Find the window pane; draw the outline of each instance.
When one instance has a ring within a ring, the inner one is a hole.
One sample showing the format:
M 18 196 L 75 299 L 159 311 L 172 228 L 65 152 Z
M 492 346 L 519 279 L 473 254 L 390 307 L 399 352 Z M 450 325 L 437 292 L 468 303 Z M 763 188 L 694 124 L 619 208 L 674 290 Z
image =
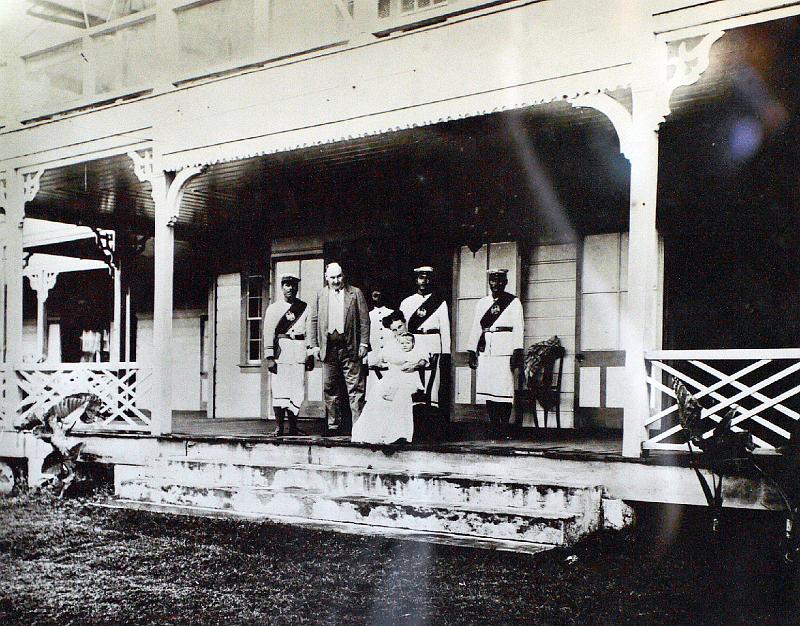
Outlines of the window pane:
M 152 7 L 156 5 L 156 0 L 128 0 L 123 2 L 123 1 L 111 2 L 113 11 L 110 15 L 109 21 L 137 13 Z
M 260 348 L 262 343 L 259 341 L 250 341 L 249 347 L 248 360 L 252 361 L 256 361 L 260 360 L 261 356 Z
M 262 309 L 261 304 L 261 298 L 248 298 L 248 310 L 247 314 L 248 318 L 260 318 Z
M 142 86 L 152 81 L 153 71 L 153 54 L 155 50 L 155 20 L 149 20 L 111 33 L 100 35 L 94 38 L 93 55 L 96 69 L 95 88 L 96 93 L 106 93 L 123 89 L 132 86 Z
M 29 110 L 46 103 L 64 103 L 76 100 L 83 95 L 83 84 L 81 60 L 80 54 L 83 48 L 80 41 L 27 57 L 24 61 L 24 97 L 29 106 Z
M 251 297 L 261 297 L 263 281 L 263 277 L 256 275 L 247 277 L 247 283 L 248 295 Z
M 331 0 L 272 0 L 270 12 L 269 37 L 269 49 L 272 54 L 285 54 L 307 50 L 346 39 L 348 23 L 352 15 L 344 16 Z M 351 11 L 349 6 L 346 12 Z
M 301 271 L 300 298 L 308 303 L 314 298 L 324 283 L 324 261 L 320 258 L 304 259 L 301 263 Z
M 248 338 L 251 340 L 261 340 L 261 320 L 250 320 L 248 323 L 249 328 L 248 333 Z
M 391 0 L 378 0 L 378 18 L 396 17 L 397 15 L 412 14 L 417 11 L 428 9 L 432 7 L 444 6 L 448 4 L 456 4 L 459 0 L 401 0 L 393 8 Z
M 582 295 L 581 312 L 581 349 L 586 350 L 620 350 L 619 335 L 619 293 L 591 293 Z
M 181 66 L 186 70 L 197 70 L 218 65 L 223 65 L 251 58 L 253 51 L 254 17 L 253 0 L 216 0 L 212 2 L 177 11 L 179 45 L 181 58 Z

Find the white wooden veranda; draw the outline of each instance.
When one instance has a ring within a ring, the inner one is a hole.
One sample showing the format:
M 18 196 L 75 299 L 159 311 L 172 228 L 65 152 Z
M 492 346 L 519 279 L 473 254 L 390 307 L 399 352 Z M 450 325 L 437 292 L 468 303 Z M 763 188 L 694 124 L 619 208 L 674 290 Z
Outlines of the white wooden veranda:
M 41 141 L 48 156 L 39 160 L 4 139 L 0 199 L 4 208 L 5 284 L 4 357 L 0 379 L 5 430 L 22 412 L 42 409 L 82 385 L 98 391 L 113 412 L 113 425 L 160 434 L 172 432 L 170 361 L 173 315 L 174 229 L 187 183 L 212 164 L 449 120 L 566 99 L 575 107 L 591 107 L 608 116 L 619 136 L 620 148 L 631 164 L 630 185 L 628 300 L 623 330 L 628 388 L 624 410 L 624 455 L 637 457 L 646 449 L 678 449 L 683 444 L 667 442 L 676 426 L 661 427 L 675 413 L 666 376 L 678 376 L 700 395 L 715 399 L 708 416 L 713 420 L 729 405 L 749 406 L 737 421 L 754 420 L 785 441 L 791 432 L 764 416 L 769 408 L 796 422 L 800 415 L 786 404 L 800 389 L 791 383 L 777 394 L 764 393 L 767 386 L 793 376 L 799 370 L 800 350 L 657 351 L 656 284 L 658 241 L 656 228 L 659 128 L 670 111 L 670 98 L 676 89 L 694 83 L 708 67 L 710 48 L 728 29 L 800 14 L 800 3 L 762 0 L 696 3 L 667 1 L 613 5 L 625 15 L 624 25 L 617 25 L 615 48 L 600 28 L 566 37 L 561 30 L 574 8 L 568 3 L 509 2 L 500 12 L 479 2 L 464 3 L 485 12 L 454 18 L 447 27 L 420 30 L 421 46 L 412 34 L 380 39 L 370 28 L 370 20 L 359 21 L 340 58 L 330 51 L 309 54 L 296 64 L 275 64 L 275 71 L 236 74 L 181 90 L 168 88 L 139 101 L 98 112 L 98 125 L 83 138 L 94 158 L 109 154 L 129 154 L 140 179 L 148 184 L 155 204 L 154 370 L 146 371 L 134 363 L 83 364 L 52 367 L 26 365 L 21 362 L 23 248 L 21 227 L 27 202 L 34 200 L 43 169 L 87 158 L 85 149 L 70 151 L 47 128 L 29 142 Z M 543 67 L 523 68 L 510 74 L 503 53 L 477 47 L 472 58 L 453 42 L 473 41 L 480 29 L 508 35 L 521 58 L 537 58 L 551 45 Z M 259 94 L 283 92 L 293 81 L 304 85 L 321 75 L 332 76 L 331 93 L 301 93 L 282 106 L 259 108 Z M 410 59 L 394 75 L 377 80 L 371 68 L 380 67 L 388 59 Z M 154 399 L 150 415 L 139 409 L 138 398 L 150 380 Z M 523 40 L 513 35 L 521 18 L 541 37 Z M 156 29 L 159 49 L 169 50 L 170 29 Z M 740 361 L 743 368 L 730 374 L 716 367 L 719 361 Z M 357 15 L 373 16 L 378 3 L 359 1 Z M 119 129 L 146 128 L 134 139 L 119 140 Z M 630 107 L 610 94 L 620 88 L 630 91 Z M 711 384 L 695 377 L 692 367 L 718 379 Z M 231 93 L 242 94 L 235 108 L 228 106 Z M 424 76 L 413 77 L 414 65 L 426 66 Z M 592 60 L 579 52 L 587 48 L 597 51 Z M 778 373 L 766 366 L 775 363 L 787 363 Z M 207 121 L 212 112 L 220 121 L 210 128 Z M 431 57 L 438 60 L 433 66 L 420 62 Z M 759 437 L 761 447 L 775 445 Z M 759 380 L 758 370 L 770 372 Z M 157 23 L 163 13 L 153 11 Z

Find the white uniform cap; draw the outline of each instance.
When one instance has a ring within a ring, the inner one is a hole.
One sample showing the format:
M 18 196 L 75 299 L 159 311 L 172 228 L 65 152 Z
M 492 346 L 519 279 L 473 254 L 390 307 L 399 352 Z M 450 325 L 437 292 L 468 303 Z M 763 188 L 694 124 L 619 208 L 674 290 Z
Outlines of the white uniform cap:
M 413 269 L 414 273 L 433 273 L 434 269 L 432 266 L 421 266 Z
M 487 275 L 490 276 L 495 275 L 499 275 L 505 278 L 508 274 L 509 270 L 505 268 L 491 268 L 487 270 Z
M 283 284 L 285 282 L 300 282 L 300 277 L 293 273 L 287 272 L 280 275 L 280 284 Z

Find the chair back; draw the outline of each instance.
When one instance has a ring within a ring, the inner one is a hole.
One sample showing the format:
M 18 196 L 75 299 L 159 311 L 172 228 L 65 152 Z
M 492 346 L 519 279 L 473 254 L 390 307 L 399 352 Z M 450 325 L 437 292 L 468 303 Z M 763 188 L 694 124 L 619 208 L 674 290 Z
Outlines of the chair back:
M 558 403 L 560 398 L 561 384 L 563 372 L 563 361 L 566 351 L 556 335 L 549 339 L 532 345 L 527 350 L 525 356 L 525 372 L 526 384 L 531 393 L 532 399 L 538 400 L 544 409 L 553 409 Z

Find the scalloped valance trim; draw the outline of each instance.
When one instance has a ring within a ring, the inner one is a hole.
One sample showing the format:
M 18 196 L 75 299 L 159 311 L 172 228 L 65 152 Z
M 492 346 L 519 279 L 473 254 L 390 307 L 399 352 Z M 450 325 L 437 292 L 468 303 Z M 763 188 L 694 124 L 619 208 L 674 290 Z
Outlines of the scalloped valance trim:
M 520 109 L 569 99 L 582 95 L 631 87 L 630 63 L 593 71 L 473 94 L 345 119 L 335 120 L 293 129 L 236 139 L 213 145 L 190 147 L 163 153 L 161 163 L 164 170 L 175 171 L 188 167 L 204 166 L 240 160 L 362 138 L 500 112 Z M 196 132 L 186 132 L 185 136 L 203 136 L 198 128 Z

